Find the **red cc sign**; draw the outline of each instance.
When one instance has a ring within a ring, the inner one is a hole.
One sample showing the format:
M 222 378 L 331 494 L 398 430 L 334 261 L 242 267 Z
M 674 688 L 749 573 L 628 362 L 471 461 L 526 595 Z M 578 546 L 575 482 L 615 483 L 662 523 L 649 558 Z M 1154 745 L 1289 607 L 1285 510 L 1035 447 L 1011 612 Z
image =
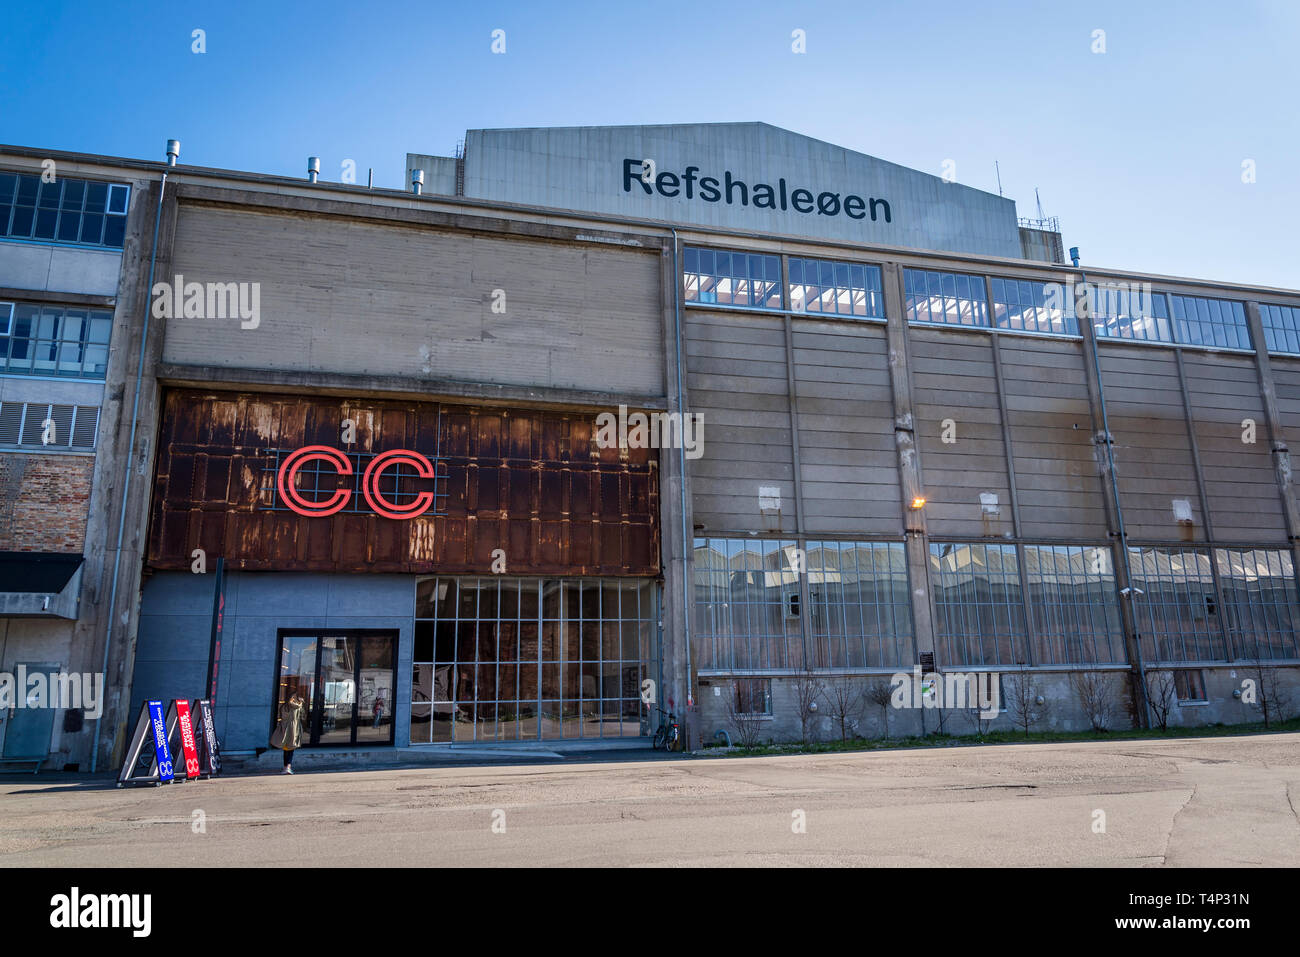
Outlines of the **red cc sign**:
M 354 475 L 351 459 L 339 450 L 321 445 L 302 447 L 284 458 L 277 475 L 277 488 L 281 501 L 296 513 L 309 517 L 323 517 L 333 515 L 346 507 L 353 493 L 352 489 L 337 489 L 327 500 L 315 501 L 304 498 L 296 488 L 297 473 L 305 464 L 315 461 L 329 462 L 340 476 Z M 361 479 L 361 490 L 368 506 L 377 514 L 391 519 L 410 519 L 427 511 L 434 502 L 434 492 L 421 490 L 410 503 L 394 504 L 381 493 L 378 483 L 382 472 L 394 465 L 411 466 L 421 478 L 432 479 L 436 476 L 434 466 L 424 455 L 410 450 L 391 450 L 375 456 L 365 469 Z

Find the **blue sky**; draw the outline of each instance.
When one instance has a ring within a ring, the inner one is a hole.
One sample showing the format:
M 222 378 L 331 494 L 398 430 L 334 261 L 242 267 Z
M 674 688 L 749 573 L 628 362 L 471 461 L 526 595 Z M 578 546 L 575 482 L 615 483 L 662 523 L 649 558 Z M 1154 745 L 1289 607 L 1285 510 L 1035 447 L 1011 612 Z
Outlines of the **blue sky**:
M 1021 215 L 1035 215 L 1034 188 L 1086 263 L 1168 274 L 1300 288 L 1300 2 L 1285 0 L 1150 2 L 959 2 L 539 3 L 227 2 L 218 3 L 8 3 L 0 43 L 0 143 L 158 159 L 169 136 L 181 139 L 183 163 L 301 176 L 307 155 L 322 156 L 323 178 L 338 179 L 345 158 L 375 170 L 376 185 L 402 187 L 406 151 L 449 154 L 466 128 L 761 120 L 935 174 L 951 159 L 959 182 L 996 192 L 995 161 Z M 491 31 L 506 30 L 506 55 L 491 54 Z M 191 53 L 193 29 L 206 30 L 206 54 Z M 790 52 L 794 29 L 806 31 L 807 53 Z M 1245 160 L 1254 160 L 1255 183 L 1241 182 Z M 1105 31 L 1106 53 L 1091 52 L 1098 29 Z

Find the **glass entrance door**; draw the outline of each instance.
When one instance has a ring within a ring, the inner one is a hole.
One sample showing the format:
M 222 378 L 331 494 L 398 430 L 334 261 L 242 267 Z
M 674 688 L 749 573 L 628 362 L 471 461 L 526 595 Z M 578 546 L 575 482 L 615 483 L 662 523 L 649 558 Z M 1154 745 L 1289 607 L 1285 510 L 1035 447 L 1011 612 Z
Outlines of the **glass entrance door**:
M 281 650 L 277 686 L 276 711 L 296 692 L 305 699 L 309 721 L 304 746 L 326 746 L 393 743 L 393 700 L 396 633 L 352 632 L 307 635 L 281 632 Z

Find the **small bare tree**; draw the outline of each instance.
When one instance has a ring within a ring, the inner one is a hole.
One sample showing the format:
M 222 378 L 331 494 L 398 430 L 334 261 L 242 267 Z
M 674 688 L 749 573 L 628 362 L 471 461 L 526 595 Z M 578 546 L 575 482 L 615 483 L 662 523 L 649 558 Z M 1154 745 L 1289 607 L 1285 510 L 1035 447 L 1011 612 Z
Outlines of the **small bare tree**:
M 1107 732 L 1115 718 L 1118 706 L 1113 682 L 1108 674 L 1098 671 L 1076 671 L 1071 674 L 1071 685 L 1083 711 L 1094 731 Z
M 751 684 L 744 679 L 736 679 L 729 700 L 728 712 L 729 722 L 740 746 L 748 750 L 755 748 L 761 743 L 761 736 L 764 725 L 764 713 L 754 710 L 759 704 L 755 701 L 756 693 Z
M 1146 673 L 1146 691 L 1148 703 L 1159 729 L 1163 731 L 1168 729 L 1168 721 L 1176 701 L 1176 688 L 1173 673 L 1166 670 Z
M 1280 669 L 1274 665 L 1266 664 L 1262 658 L 1257 657 L 1253 659 L 1256 684 L 1253 699 L 1247 702 L 1262 716 L 1265 729 L 1270 728 L 1272 722 L 1284 722 L 1292 713 L 1292 704 L 1290 692 L 1283 682 Z
M 986 714 L 981 705 L 984 690 L 992 692 L 996 689 L 993 683 L 995 676 L 991 674 L 985 674 L 981 677 L 974 678 L 970 691 L 971 698 L 968 702 L 969 709 L 967 715 L 978 737 L 982 740 L 992 723 L 997 717 L 997 710 L 990 716 Z M 995 699 L 992 703 L 995 709 L 1000 705 Z M 987 683 L 982 686 L 976 683 L 982 680 Z
M 792 687 L 801 727 L 801 739 L 805 745 L 813 738 L 816 725 L 816 704 L 825 692 L 825 684 L 821 679 L 805 671 L 794 678 Z
M 848 740 L 848 733 L 863 706 L 862 688 L 851 677 L 838 677 L 829 679 L 824 697 L 828 705 L 830 717 L 839 725 L 842 743 Z
M 889 714 L 893 704 L 894 685 L 887 679 L 881 679 L 868 685 L 865 690 L 864 694 L 866 702 L 881 709 L 883 728 L 882 738 L 889 738 Z
M 1006 697 L 1008 708 L 1016 725 L 1020 727 L 1027 736 L 1033 726 L 1046 719 L 1050 711 L 1050 703 L 1042 693 L 1037 681 L 1031 673 L 1022 671 L 1011 673 L 1008 680 Z

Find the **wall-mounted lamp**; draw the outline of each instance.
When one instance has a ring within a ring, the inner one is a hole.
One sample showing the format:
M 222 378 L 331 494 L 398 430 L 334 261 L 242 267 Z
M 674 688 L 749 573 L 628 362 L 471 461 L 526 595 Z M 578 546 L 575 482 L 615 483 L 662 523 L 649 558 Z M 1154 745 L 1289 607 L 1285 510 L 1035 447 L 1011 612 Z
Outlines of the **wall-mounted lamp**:
M 919 510 L 923 508 L 927 501 L 925 497 L 917 496 L 912 499 L 910 506 L 911 510 Z

